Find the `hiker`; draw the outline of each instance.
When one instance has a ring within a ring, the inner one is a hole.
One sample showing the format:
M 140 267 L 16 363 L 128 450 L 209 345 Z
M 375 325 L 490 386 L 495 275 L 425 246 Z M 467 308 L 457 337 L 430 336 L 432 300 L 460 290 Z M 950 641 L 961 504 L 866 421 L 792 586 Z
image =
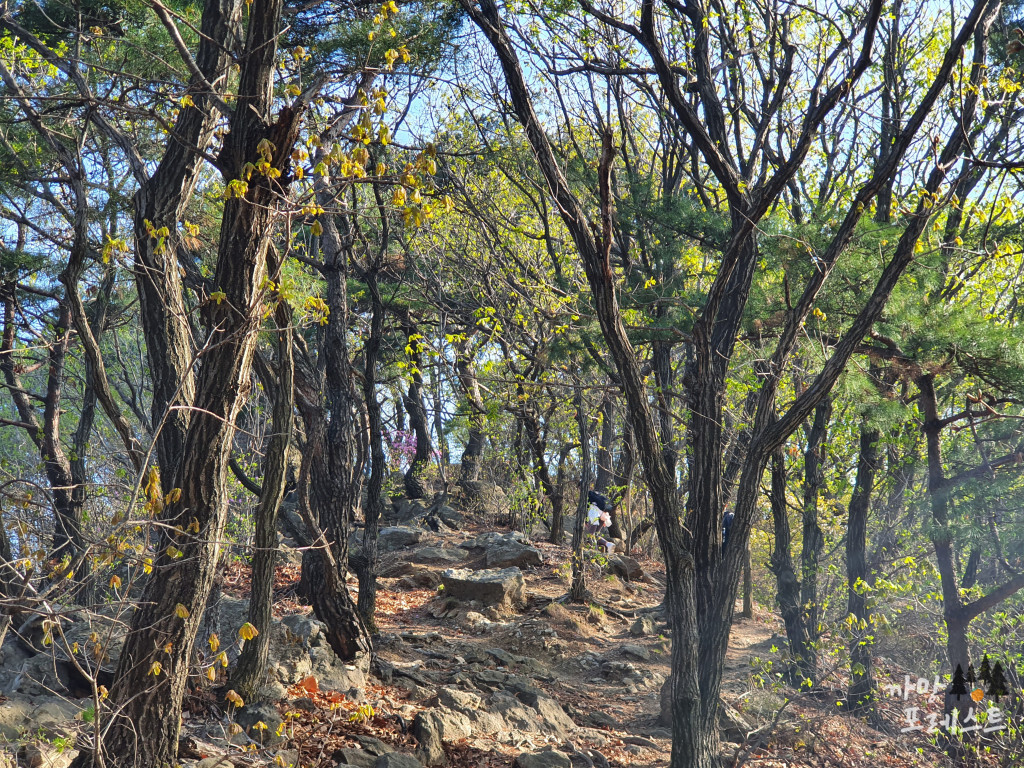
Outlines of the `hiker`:
M 734 519 L 734 512 L 728 512 L 724 515 L 723 522 L 723 532 L 722 553 L 724 554 L 729 535 L 730 529 Z
M 610 554 L 614 548 L 614 542 L 609 541 L 599 535 L 611 526 L 610 509 L 612 505 L 609 499 L 599 492 L 592 490 L 587 493 L 589 504 L 585 529 L 586 535 L 593 535 L 597 537 L 597 542 Z

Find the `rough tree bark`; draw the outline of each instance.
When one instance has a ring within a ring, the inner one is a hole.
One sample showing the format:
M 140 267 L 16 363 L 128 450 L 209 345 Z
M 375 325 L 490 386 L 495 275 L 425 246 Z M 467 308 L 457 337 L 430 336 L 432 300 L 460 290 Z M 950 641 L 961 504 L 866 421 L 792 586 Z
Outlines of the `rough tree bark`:
M 580 442 L 581 476 L 572 543 L 572 579 L 569 595 L 570 601 L 576 603 L 585 602 L 587 592 L 584 553 L 584 524 L 587 515 L 588 501 L 588 492 L 591 486 L 592 478 L 588 423 L 583 388 L 577 383 L 574 394 L 574 398 Z
M 879 463 L 878 454 L 879 431 L 869 425 L 865 418 L 861 425 L 857 471 L 854 489 L 849 504 L 846 555 L 848 591 L 848 612 L 856 622 L 850 648 L 851 673 L 846 706 L 853 712 L 873 710 L 874 686 L 871 671 L 872 628 L 867 603 L 867 589 L 870 585 L 866 554 L 867 540 L 867 524 L 875 478 Z
M 272 87 L 282 0 L 254 0 L 250 13 L 234 111 L 218 164 L 226 180 L 239 179 L 245 164 L 258 159 L 260 142 L 269 142 L 269 163 L 280 172 L 281 183 L 261 174 L 254 174 L 244 195 L 226 200 L 214 279 L 225 295 L 221 302 L 207 302 L 203 309 L 209 336 L 194 387 L 186 386 L 174 396 L 193 395 L 187 429 L 160 449 L 166 470 L 161 482 L 166 491 L 153 578 L 149 579 L 123 647 L 109 701 L 97 704 L 97 716 L 110 718 L 102 745 L 96 745 L 106 766 L 169 766 L 176 762 L 182 702 L 196 634 L 213 580 L 227 516 L 227 473 L 236 417 L 245 398 L 254 344 L 261 314 L 262 288 L 275 208 L 289 176 L 290 158 L 306 105 L 302 97 L 272 118 Z M 144 325 L 151 358 L 161 348 L 169 357 L 184 350 L 171 350 L 167 314 L 181 298 L 180 285 L 176 298 L 161 294 L 159 308 L 143 303 Z M 149 231 L 137 232 L 143 252 L 159 251 Z M 91 749 L 83 749 L 75 765 L 82 766 L 102 761 Z M 207 7 L 203 26 L 223 18 Z M 226 31 L 214 37 L 218 57 Z M 177 275 L 177 265 L 171 262 L 166 271 Z M 195 144 L 172 151 L 194 152 Z
M 253 700 L 265 682 L 273 604 L 273 586 L 278 545 L 277 536 L 278 513 L 285 491 L 289 447 L 291 439 L 294 403 L 294 361 L 292 349 L 291 311 L 281 299 L 274 316 L 277 324 L 277 353 L 276 386 L 273 391 L 272 435 L 265 457 L 259 502 L 254 516 L 255 530 L 248 620 L 259 632 L 242 650 L 231 678 L 232 687 L 246 701 Z

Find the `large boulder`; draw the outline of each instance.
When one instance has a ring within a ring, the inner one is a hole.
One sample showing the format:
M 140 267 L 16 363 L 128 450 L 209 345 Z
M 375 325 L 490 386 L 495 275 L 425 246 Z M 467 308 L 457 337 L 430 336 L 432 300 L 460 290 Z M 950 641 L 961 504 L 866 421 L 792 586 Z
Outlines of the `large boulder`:
M 487 568 L 494 569 L 513 567 L 523 568 L 541 565 L 543 561 L 543 555 L 540 550 L 519 541 L 509 539 L 493 545 L 486 550 L 485 561 Z
M 621 578 L 626 581 L 639 581 L 643 579 L 645 574 L 641 566 L 634 558 L 624 555 L 617 555 L 608 559 L 607 565 L 609 572 Z
M 386 518 L 390 521 L 398 523 L 407 523 L 426 515 L 427 511 L 427 507 L 419 500 L 410 500 L 401 498 L 393 503 L 393 509 L 391 514 Z
M 416 528 L 401 526 L 392 526 L 380 529 L 378 540 L 378 547 L 381 552 L 389 552 L 401 550 L 418 544 L 424 536 L 424 531 Z
M 455 547 L 423 547 L 413 552 L 409 559 L 414 563 L 421 564 L 452 564 L 461 562 L 466 559 L 466 553 L 463 549 Z
M 430 766 L 443 765 L 446 761 L 446 756 L 442 744 L 468 738 L 473 734 L 473 725 L 470 718 L 460 712 L 445 708 L 437 708 L 419 712 L 413 722 L 412 731 L 418 742 L 417 758 L 425 765 Z
M 514 763 L 514 768 L 571 768 L 572 764 L 570 757 L 559 751 L 549 749 L 536 753 L 523 753 L 517 756 Z
M 444 588 L 444 595 L 448 598 L 464 602 L 477 601 L 482 604 L 505 607 L 520 606 L 525 605 L 525 582 L 521 571 L 517 567 L 493 570 L 489 569 L 474 571 L 466 569 L 447 569 L 442 574 L 442 584 Z

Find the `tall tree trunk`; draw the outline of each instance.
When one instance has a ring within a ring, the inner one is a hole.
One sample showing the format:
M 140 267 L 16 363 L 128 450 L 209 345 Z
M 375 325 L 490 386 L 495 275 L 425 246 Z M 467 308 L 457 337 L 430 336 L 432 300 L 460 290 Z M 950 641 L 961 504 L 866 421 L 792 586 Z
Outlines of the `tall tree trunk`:
M 775 547 L 771 558 L 770 567 L 776 577 L 777 595 L 789 645 L 791 660 L 787 667 L 786 672 L 789 683 L 798 688 L 812 687 L 815 682 L 814 656 L 801 603 L 801 590 L 792 561 L 790 549 L 792 541 L 786 499 L 786 476 L 783 453 L 780 449 L 773 453 L 770 465 L 771 483 L 769 496 L 774 526 Z
M 71 465 L 61 443 L 60 432 L 60 419 L 66 356 L 70 338 L 70 312 L 67 300 L 58 301 L 54 335 L 47 354 L 48 362 L 45 393 L 41 418 L 21 380 L 15 358 L 17 347 L 17 283 L 11 279 L 3 285 L 0 295 L 4 310 L 2 338 L 0 342 L 0 368 L 26 434 L 37 448 L 50 490 L 53 508 L 54 523 L 50 556 L 67 561 L 68 566 L 84 548 L 81 527 L 81 515 L 85 489 L 76 488 Z
M 367 413 L 368 433 L 370 453 L 370 468 L 364 513 L 364 534 L 357 575 L 359 585 L 358 610 L 369 632 L 375 633 L 376 587 L 378 564 L 378 543 L 380 522 L 384 509 L 382 494 L 384 474 L 383 428 L 381 408 L 377 392 L 377 367 L 383 335 L 384 306 L 380 294 L 376 269 L 372 267 L 367 272 L 365 278 L 371 301 L 370 333 L 365 343 L 364 358 L 363 397 Z
M 803 608 L 806 633 L 808 640 L 806 651 L 809 655 L 806 668 L 815 673 L 810 678 L 816 682 L 818 665 L 817 642 L 820 636 L 820 608 L 818 598 L 818 581 L 819 561 L 824 549 L 824 538 L 818 522 L 819 497 L 824 481 L 823 465 L 825 449 L 825 439 L 832 410 L 831 397 L 825 396 L 815 408 L 813 419 L 807 431 L 807 445 L 804 455 L 803 533 L 801 556 L 802 577 L 800 602 Z
M 407 393 L 403 397 L 405 409 L 409 417 L 409 423 L 416 436 L 416 444 L 414 456 L 404 478 L 404 483 L 407 499 L 423 499 L 427 494 L 424 475 L 428 467 L 431 453 L 431 445 L 423 396 L 422 354 L 423 346 L 410 312 L 406 311 L 402 319 L 403 330 L 407 339 L 407 352 L 410 359 L 411 371 Z
M 584 555 L 584 526 L 588 505 L 588 493 L 592 481 L 588 424 L 582 385 L 578 383 L 575 388 L 574 397 L 580 441 L 580 453 L 581 471 L 579 493 L 572 542 L 572 579 L 569 597 L 572 602 L 581 603 L 586 601 L 586 579 Z
M 472 502 L 479 498 L 479 479 L 484 443 L 484 433 L 486 409 L 481 395 L 472 348 L 467 341 L 456 349 L 456 371 L 467 403 L 468 435 L 461 462 L 460 486 L 468 501 Z
M 112 717 L 101 749 L 107 766 L 164 766 L 176 763 L 182 703 L 195 639 L 213 579 L 227 516 L 227 472 L 236 418 L 244 401 L 261 307 L 261 288 L 266 272 L 266 254 L 281 184 L 262 175 L 253 177 L 245 196 L 226 200 L 214 281 L 225 294 L 223 300 L 203 307 L 210 338 L 197 377 L 192 415 L 178 454 L 162 452 L 174 470 L 163 478 L 160 544 L 153 565 L 154 577 L 149 579 L 121 653 L 109 705 L 97 706 L 97 717 Z M 282 110 L 276 123 L 271 120 L 271 96 L 282 0 L 253 0 L 234 111 L 220 160 L 225 179 L 238 179 L 264 138 L 273 146 L 271 165 L 287 180 L 291 155 L 305 107 L 300 101 Z M 157 334 L 169 355 L 162 311 L 146 320 L 147 334 Z M 88 765 L 94 756 L 84 749 L 77 765 Z M 149 494 L 158 501 L 159 489 L 151 482 Z M 153 304 L 143 304 L 144 316 Z M 176 264 L 168 268 L 177 275 Z
M 872 678 L 871 659 L 874 632 L 867 604 L 867 590 L 871 583 L 866 557 L 867 535 L 867 523 L 875 477 L 878 466 L 878 442 L 881 432 L 869 426 L 866 419 L 861 423 L 860 448 L 855 486 L 850 500 L 846 552 L 848 590 L 848 611 L 854 620 L 850 654 L 851 667 L 848 700 L 849 711 L 857 712 L 867 709 L 873 710 L 874 694 L 874 682 Z
M 606 393 L 602 401 L 599 411 L 601 419 L 601 428 L 600 439 L 597 452 L 597 471 L 594 483 L 595 490 L 611 498 L 613 494 L 609 494 L 609 488 L 615 476 L 615 468 L 612 456 L 612 452 L 616 434 L 615 424 L 616 412 L 616 403 L 615 398 L 611 393 Z
M 294 360 L 292 350 L 291 313 L 282 299 L 275 313 L 277 332 L 277 385 L 273 391 L 273 432 L 265 458 L 260 498 L 255 515 L 255 531 L 248 619 L 258 632 L 255 638 L 247 642 L 240 655 L 231 680 L 234 689 L 247 701 L 255 698 L 265 681 L 270 640 L 273 600 L 273 587 L 278 546 L 277 535 L 278 513 L 285 489 L 289 447 L 291 439 L 294 401 Z
M 522 411 L 521 415 L 526 437 L 529 445 L 535 476 L 551 504 L 552 509 L 551 526 L 549 539 L 552 543 L 561 544 L 564 537 L 564 517 L 562 490 L 552 477 L 547 462 L 547 443 L 541 427 L 540 417 L 532 406 L 526 406 Z

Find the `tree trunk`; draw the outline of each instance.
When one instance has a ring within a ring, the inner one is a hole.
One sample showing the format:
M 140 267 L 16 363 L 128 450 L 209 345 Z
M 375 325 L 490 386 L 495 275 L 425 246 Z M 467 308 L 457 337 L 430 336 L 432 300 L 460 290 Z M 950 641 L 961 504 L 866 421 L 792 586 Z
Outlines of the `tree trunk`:
M 807 652 L 811 654 L 806 667 L 816 673 L 812 680 L 817 680 L 818 659 L 817 642 L 820 636 L 820 608 L 818 600 L 818 580 L 819 562 L 824 549 L 824 538 L 818 523 L 818 510 L 820 493 L 824 483 L 823 465 L 825 449 L 825 439 L 832 410 L 831 397 L 825 396 L 815 408 L 814 417 L 807 432 L 807 445 L 804 455 L 803 533 L 801 559 L 802 575 L 801 599 L 808 642 Z
M 850 649 L 851 674 L 847 700 L 850 711 L 857 712 L 867 709 L 873 710 L 874 692 L 871 665 L 872 638 L 874 634 L 867 602 L 867 590 L 871 581 L 866 556 L 867 523 L 875 477 L 878 466 L 878 450 L 879 430 L 870 427 L 865 419 L 861 424 L 860 449 L 855 485 L 850 501 L 846 553 L 848 592 L 848 611 L 855 621 Z
M 407 310 L 402 319 L 403 328 L 407 339 L 407 348 L 411 369 L 408 390 L 403 399 L 406 411 L 409 417 L 409 424 L 416 437 L 416 444 L 414 456 L 404 478 L 404 483 L 407 499 L 422 499 L 426 497 L 425 474 L 429 464 L 431 452 L 431 445 L 423 396 L 422 353 L 424 346 L 410 314 Z
M 213 580 L 227 516 L 227 472 L 236 417 L 244 402 L 261 306 L 260 292 L 266 272 L 266 254 L 280 185 L 261 175 L 253 177 L 245 196 L 226 200 L 214 281 L 225 294 L 223 301 L 204 306 L 210 338 L 199 369 L 192 413 L 177 456 L 161 451 L 174 470 L 162 479 L 163 493 L 154 481 L 149 484 L 150 501 L 162 504 L 160 542 L 153 569 L 121 653 L 109 705 L 97 705 L 97 717 L 112 717 L 101 749 L 107 766 L 147 765 L 157 768 L 176 763 L 182 703 L 195 639 Z M 298 137 L 303 104 L 283 109 L 277 122 L 271 123 L 271 96 L 282 0 L 255 0 L 249 16 L 245 55 L 241 60 L 236 107 L 220 158 L 225 178 L 236 180 L 264 138 L 274 147 L 270 164 L 288 179 L 292 147 Z M 168 354 L 166 331 L 158 317 L 149 317 L 144 326 L 161 339 L 148 349 L 152 359 L 161 343 Z M 76 764 L 89 765 L 93 756 L 84 748 Z M 144 316 L 153 304 L 143 304 Z M 177 275 L 176 264 L 167 269 Z
M 743 564 L 743 599 L 741 616 L 744 618 L 753 618 L 753 595 L 752 568 L 750 543 L 748 539 Z
M 786 498 L 786 475 L 782 450 L 778 449 L 773 455 L 771 461 L 771 486 L 769 495 L 774 525 L 775 548 L 772 554 L 770 566 L 776 578 L 777 596 L 789 643 L 790 659 L 786 672 L 789 683 L 794 687 L 802 689 L 812 687 L 815 682 L 814 656 L 802 606 L 800 584 L 797 578 L 790 553 L 791 535 Z
M 278 330 L 277 358 L 277 385 L 273 391 L 273 432 L 265 458 L 259 503 L 255 515 L 255 534 L 248 619 L 259 634 L 247 642 L 240 655 L 231 680 L 234 689 L 247 701 L 254 699 L 265 682 L 273 604 L 273 586 L 278 545 L 277 522 L 279 508 L 284 495 L 294 404 L 291 313 L 282 300 L 275 314 Z
M 588 423 L 582 386 L 577 382 L 574 397 L 580 441 L 580 455 L 581 471 L 579 493 L 572 542 L 572 579 L 569 596 L 570 602 L 581 603 L 586 601 L 586 579 L 584 553 L 584 523 L 586 518 L 588 505 L 588 493 L 592 481 Z
M 468 414 L 468 435 L 461 461 L 461 471 L 459 483 L 467 500 L 471 503 L 479 498 L 479 479 L 484 443 L 484 434 L 486 410 L 481 394 L 474 360 L 471 358 L 472 349 L 467 342 L 457 349 L 456 371 L 466 399 Z
M 385 464 L 383 446 L 383 430 L 381 408 L 377 395 L 377 367 L 383 332 L 384 307 L 380 294 L 376 269 L 372 267 L 367 272 L 365 278 L 371 302 L 370 332 L 364 347 L 363 397 L 367 413 L 368 433 L 370 453 L 370 469 L 364 513 L 364 534 L 357 575 L 359 584 L 358 609 L 363 621 L 369 632 L 376 634 L 375 623 L 379 528 L 384 509 L 382 494 Z

